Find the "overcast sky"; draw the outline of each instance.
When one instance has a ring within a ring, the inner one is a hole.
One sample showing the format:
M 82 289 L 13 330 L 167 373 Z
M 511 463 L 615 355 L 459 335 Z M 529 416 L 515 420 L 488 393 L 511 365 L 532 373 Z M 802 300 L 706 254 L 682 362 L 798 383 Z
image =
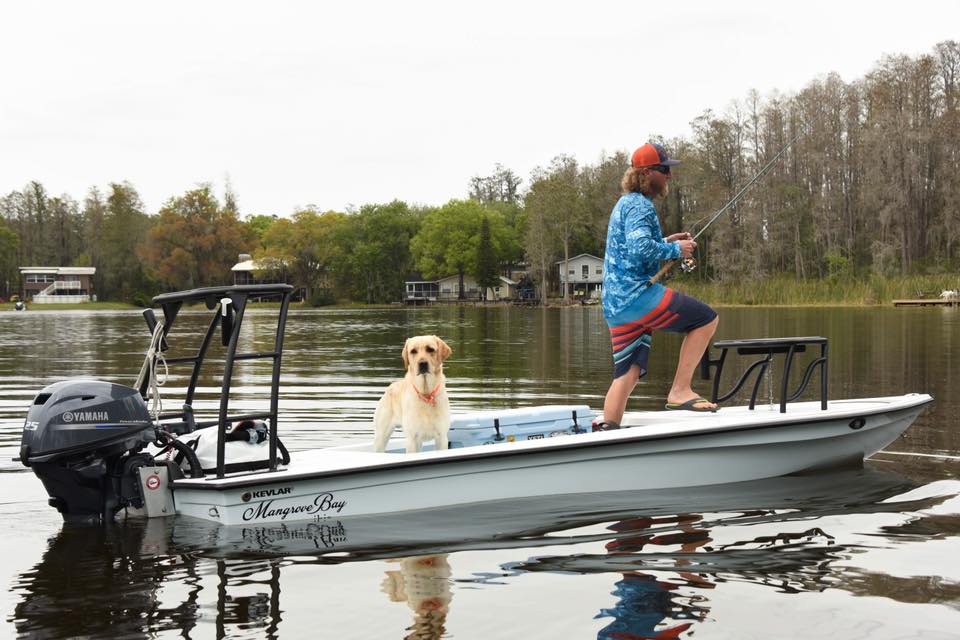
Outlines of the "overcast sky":
M 23 188 L 29 180 L 40 180 L 51 193 L 82 199 L 91 187 L 127 180 L 137 188 L 150 212 L 199 183 L 211 182 L 221 197 L 227 175 L 238 196 L 241 212 L 286 215 L 310 203 L 324 210 L 397 200 L 435 205 L 466 195 L 471 176 L 490 174 L 499 162 L 527 180 L 531 170 L 563 152 L 591 164 L 605 152 L 633 149 L 652 135 L 690 136 L 690 121 L 707 109 L 723 111 L 750 91 L 793 93 L 830 71 L 849 81 L 862 77 L 885 54 L 924 55 L 940 41 L 960 38 L 960 3 L 955 0 L 752 2 L 743 1 L 595 2 L 456 2 L 203 2 L 186 2 L 8 2 L 0 10 L 0 195 Z

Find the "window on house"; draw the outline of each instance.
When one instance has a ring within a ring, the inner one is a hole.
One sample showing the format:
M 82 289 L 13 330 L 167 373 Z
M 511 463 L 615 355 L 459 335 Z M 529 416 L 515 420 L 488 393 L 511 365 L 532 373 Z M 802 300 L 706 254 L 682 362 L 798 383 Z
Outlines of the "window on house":
M 598 275 L 602 275 L 603 271 L 602 267 L 598 267 L 595 271 L 595 274 Z
M 581 274 L 583 279 L 587 279 L 589 276 L 589 265 L 584 264 L 583 266 L 582 264 Z

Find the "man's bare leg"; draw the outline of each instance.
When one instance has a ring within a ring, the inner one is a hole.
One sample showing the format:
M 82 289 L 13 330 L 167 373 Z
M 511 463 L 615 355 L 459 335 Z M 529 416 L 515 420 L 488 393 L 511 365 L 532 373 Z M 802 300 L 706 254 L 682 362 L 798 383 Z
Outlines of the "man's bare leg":
M 604 421 L 620 424 L 630 395 L 640 378 L 640 365 L 632 365 L 626 374 L 614 379 L 606 395 L 603 412 Z
M 700 396 L 692 388 L 692 380 L 693 374 L 710 341 L 716 330 L 720 317 L 716 317 L 711 322 L 686 334 L 680 349 L 679 361 L 673 383 L 666 402 L 679 404 Z M 709 402 L 704 402 L 693 405 L 698 408 L 716 408 L 716 404 Z

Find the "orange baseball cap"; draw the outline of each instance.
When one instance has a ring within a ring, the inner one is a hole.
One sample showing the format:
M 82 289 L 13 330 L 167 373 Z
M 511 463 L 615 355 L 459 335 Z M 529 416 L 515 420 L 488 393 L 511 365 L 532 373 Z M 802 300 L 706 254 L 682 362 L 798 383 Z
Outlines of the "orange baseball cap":
M 669 166 L 679 164 L 681 161 L 669 158 L 665 150 L 661 145 L 652 143 L 647 143 L 636 149 L 632 155 L 631 164 L 632 168 L 640 168 L 661 165 Z

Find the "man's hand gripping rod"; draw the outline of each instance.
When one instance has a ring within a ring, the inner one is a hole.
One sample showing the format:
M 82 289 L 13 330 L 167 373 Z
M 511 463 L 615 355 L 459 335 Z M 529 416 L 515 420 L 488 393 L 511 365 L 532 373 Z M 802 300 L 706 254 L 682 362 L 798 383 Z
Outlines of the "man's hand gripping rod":
M 691 239 L 695 241 L 699 237 L 705 232 L 707 228 L 728 209 L 736 203 L 744 193 L 766 173 L 773 165 L 805 132 L 810 123 L 808 122 L 801 127 L 799 132 L 748 182 L 720 209 L 706 223 Z M 693 271 L 696 267 L 696 260 L 691 257 L 667 260 L 659 271 L 649 280 L 650 284 L 656 283 L 680 261 L 682 270 L 686 273 Z

